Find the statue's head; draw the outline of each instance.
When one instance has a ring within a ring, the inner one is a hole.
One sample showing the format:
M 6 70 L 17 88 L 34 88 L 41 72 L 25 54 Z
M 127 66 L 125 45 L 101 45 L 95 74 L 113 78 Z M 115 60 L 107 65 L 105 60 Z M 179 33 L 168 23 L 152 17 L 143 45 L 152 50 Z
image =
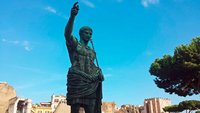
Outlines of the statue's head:
M 81 41 L 82 40 L 88 42 L 92 37 L 92 29 L 91 28 L 87 26 L 82 26 L 84 27 L 80 28 L 79 33 Z

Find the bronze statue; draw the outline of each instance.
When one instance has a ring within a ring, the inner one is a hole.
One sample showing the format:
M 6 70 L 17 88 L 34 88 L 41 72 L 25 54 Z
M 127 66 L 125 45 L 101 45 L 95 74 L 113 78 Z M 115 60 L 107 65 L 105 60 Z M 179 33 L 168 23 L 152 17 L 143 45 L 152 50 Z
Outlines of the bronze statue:
M 78 2 L 76 2 L 73 6 L 71 10 L 71 14 L 65 29 L 65 34 L 66 44 L 68 51 L 71 64 L 71 66 L 69 69 L 67 77 L 67 104 L 71 106 L 71 113 L 79 113 L 79 111 L 80 107 L 84 107 L 85 113 L 101 113 L 102 88 L 102 82 L 104 79 L 102 72 L 98 65 L 98 61 L 97 63 L 97 67 L 94 62 L 96 58 L 96 54 L 93 48 L 90 48 L 88 45 L 89 41 L 91 41 L 92 34 L 92 30 L 90 27 L 86 26 L 82 27 L 79 32 L 80 37 L 80 41 L 76 40 L 78 39 L 72 35 L 71 35 L 75 18 L 78 13 L 79 9 Z

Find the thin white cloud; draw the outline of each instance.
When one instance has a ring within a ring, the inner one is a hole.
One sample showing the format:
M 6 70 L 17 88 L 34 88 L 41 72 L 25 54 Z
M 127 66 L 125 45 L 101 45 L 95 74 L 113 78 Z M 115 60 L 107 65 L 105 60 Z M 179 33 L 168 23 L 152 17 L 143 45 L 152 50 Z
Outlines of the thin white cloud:
M 149 5 L 154 5 L 159 3 L 159 0 L 141 0 L 141 4 L 145 7 L 149 7 Z
M 113 68 L 112 67 L 109 67 L 105 68 L 105 71 L 113 71 Z
M 104 76 L 105 78 L 112 77 L 112 74 L 106 73 L 108 74 L 104 74 Z
M 4 38 L 3 37 L 2 42 L 13 44 L 19 44 L 19 41 L 15 40 L 8 40 Z
M 81 0 L 81 2 L 82 2 L 87 6 L 91 8 L 95 8 L 95 5 L 91 2 L 88 0 Z
M 65 19 L 68 19 L 68 17 L 61 13 L 56 13 L 56 15 L 61 17 Z
M 4 38 L 2 38 L 2 42 L 6 42 L 7 40 Z
M 54 8 L 50 6 L 46 6 L 45 9 L 46 11 L 56 14 L 57 12 Z
M 19 41 L 15 40 L 17 41 L 12 41 L 13 44 L 19 44 Z
M 22 46 L 23 44 L 24 49 L 28 51 L 32 51 L 31 50 L 29 41 L 23 41 Z
M 25 71 L 23 70 L 28 71 L 29 71 L 33 73 L 38 73 L 47 74 L 42 71 L 42 70 L 34 68 L 33 68 L 22 66 L 14 66 L 15 68 Z
M 8 40 L 4 38 L 0 41 L 2 41 L 4 43 L 17 45 L 20 46 L 21 46 L 27 51 L 31 51 L 31 49 L 29 41 L 24 41 L 12 40 Z
M 15 86 L 15 88 L 17 91 L 20 90 L 28 89 L 33 87 L 37 85 L 33 84 L 25 84 L 27 85 L 22 84 L 24 85 L 19 85 Z
M 52 13 L 56 15 L 65 19 L 67 19 L 69 18 L 62 13 L 58 11 L 54 8 L 50 6 L 46 6 L 44 9 L 48 12 Z

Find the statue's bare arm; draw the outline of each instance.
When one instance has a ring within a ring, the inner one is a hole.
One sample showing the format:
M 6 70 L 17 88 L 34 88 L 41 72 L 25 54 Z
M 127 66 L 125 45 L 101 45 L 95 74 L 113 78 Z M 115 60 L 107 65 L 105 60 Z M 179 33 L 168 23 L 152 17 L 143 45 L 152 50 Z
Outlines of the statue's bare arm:
M 78 13 L 79 9 L 78 2 L 76 2 L 73 6 L 71 10 L 70 18 L 69 19 L 65 29 L 65 33 L 64 33 L 66 41 L 69 41 L 71 37 L 72 29 L 73 31 L 73 26 L 75 18 L 75 17 Z

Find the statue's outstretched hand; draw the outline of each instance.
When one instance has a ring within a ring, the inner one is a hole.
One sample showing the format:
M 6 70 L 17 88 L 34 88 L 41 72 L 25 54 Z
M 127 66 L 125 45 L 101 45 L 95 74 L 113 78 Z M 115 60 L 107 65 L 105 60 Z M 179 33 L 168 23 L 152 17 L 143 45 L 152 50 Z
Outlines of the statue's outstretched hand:
M 74 4 L 71 10 L 71 16 L 76 16 L 78 14 L 79 8 L 78 2 L 74 3 Z

